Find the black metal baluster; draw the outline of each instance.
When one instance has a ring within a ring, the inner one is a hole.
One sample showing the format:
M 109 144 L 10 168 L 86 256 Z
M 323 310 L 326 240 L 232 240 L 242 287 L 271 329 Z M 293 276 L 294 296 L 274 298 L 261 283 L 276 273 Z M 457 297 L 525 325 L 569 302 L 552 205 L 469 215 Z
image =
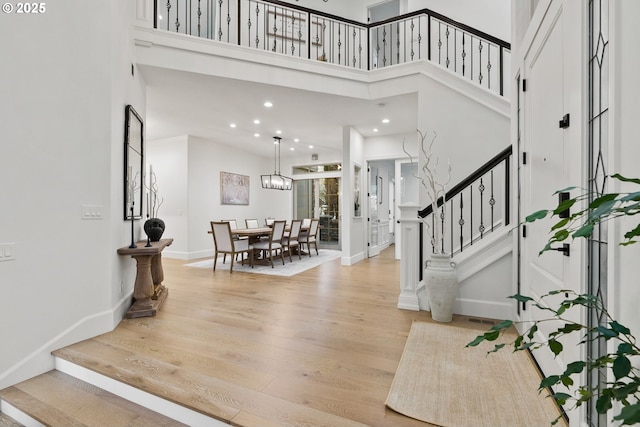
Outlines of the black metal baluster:
M 457 35 L 458 31 L 454 28 L 454 72 L 457 72 Z
M 503 221 L 505 225 L 510 225 L 510 165 L 509 158 L 506 158 L 504 162 L 505 162 L 505 174 L 504 178 L 505 186 L 505 193 L 504 191 L 505 196 L 504 201 L 505 199 L 504 216 Z
M 450 64 L 449 51 L 449 44 L 450 28 L 448 24 L 446 27 L 445 35 L 446 39 L 446 59 L 445 64 L 447 69 L 448 69 Z
M 327 61 L 326 51 L 325 47 L 326 45 L 326 23 L 324 18 L 323 17 L 322 32 L 322 48 L 323 50 L 322 57 L 324 61 Z
M 469 202 L 470 210 L 470 245 L 473 245 L 474 234 L 473 225 L 473 184 L 471 184 L 469 188 L 470 188 L 470 204 Z
M 277 25 L 277 8 L 275 8 L 274 11 L 274 15 L 273 34 L 273 44 L 272 51 L 275 52 L 276 52 L 277 46 L 277 30 L 278 32 Z
M 487 88 L 490 89 L 491 80 L 490 77 L 491 66 L 492 67 L 490 60 L 491 61 L 490 51 L 491 45 L 489 42 L 487 45 Z
M 470 36 L 471 55 L 470 61 L 471 65 L 470 75 L 470 79 L 473 80 L 473 55 L 474 51 L 473 46 L 473 36 Z
M 442 203 L 440 215 L 441 223 L 441 231 L 440 235 L 441 239 L 441 252 L 444 253 L 446 252 L 444 246 L 444 241 L 445 221 L 445 207 L 444 198 L 443 196 L 443 201 Z
M 362 53 L 363 49 L 362 42 L 362 36 L 363 30 L 361 27 L 358 32 L 359 34 L 359 38 L 358 36 L 359 42 L 358 40 L 359 50 L 359 68 L 362 68 Z
M 415 53 L 414 50 L 414 31 L 415 27 L 414 20 L 412 17 L 410 29 L 411 31 L 411 48 L 410 55 L 411 61 L 413 61 Z
M 231 20 L 230 9 L 230 0 L 227 0 L 227 20 L 226 18 L 227 26 L 227 43 L 231 42 L 230 41 L 230 24 Z
M 172 1 L 168 0 L 166 4 L 167 10 L 167 21 L 166 19 L 167 25 L 167 31 L 171 30 L 170 29 L 170 11 L 172 7 L 171 2 Z
M 485 229 L 484 223 L 483 208 L 483 198 L 485 187 L 483 183 L 483 179 L 481 176 L 480 181 L 479 191 L 480 193 L 480 225 L 479 229 L 480 233 L 480 237 L 482 240 Z
M 247 24 L 248 28 L 247 39 L 248 45 L 250 48 L 252 39 L 251 36 L 251 30 L 252 26 L 251 15 L 251 0 L 249 0 L 248 3 L 248 22 Z M 257 30 L 257 24 L 256 26 L 256 32 Z
M 431 47 L 432 43 L 431 26 L 431 16 L 427 14 L 427 58 L 430 62 L 431 60 Z
M 380 51 L 379 34 L 379 27 L 377 27 L 376 30 L 376 69 L 379 65 L 379 61 L 380 55 L 379 56 Z
M 399 64 L 400 62 L 400 33 L 399 29 L 400 27 L 400 23 L 396 23 L 396 46 L 397 52 L 396 57 L 397 55 L 397 62 L 395 63 Z
M 387 31 L 386 26 L 387 25 L 383 26 L 383 67 L 387 66 L 386 65 L 387 60 L 386 56 L 387 52 L 386 50 L 387 46 L 387 40 L 386 35 L 387 37 Z
M 482 69 L 482 54 L 483 46 L 482 41 L 483 40 L 479 39 L 479 48 L 478 46 L 479 54 L 479 70 L 480 70 L 478 78 L 480 86 L 482 83 L 483 78 Z
M 256 49 L 260 48 L 260 36 L 258 32 L 260 28 L 260 23 L 259 25 L 260 19 L 260 5 L 257 1 L 256 4 Z M 263 27 L 263 32 L 264 30 L 264 24 Z
M 222 39 L 223 32 L 222 31 L 222 8 L 223 0 L 218 0 L 219 6 L 218 21 L 219 19 L 218 26 L 218 41 L 221 41 Z
M 449 203 L 450 205 L 450 245 L 451 254 L 453 254 L 454 250 L 454 231 L 453 233 L 454 225 L 454 199 L 451 199 Z
M 464 206 L 463 199 L 463 193 L 460 193 L 460 206 L 459 204 L 460 210 L 460 217 L 458 223 L 460 227 L 460 252 L 464 251 L 463 250 L 463 237 L 464 233 L 463 229 L 465 222 L 463 216 L 463 204 Z
M 489 203 L 491 207 L 491 231 L 495 230 L 494 229 L 494 208 L 496 201 L 494 197 L 494 177 L 493 170 L 491 170 L 491 195 Z M 508 194 L 507 197 L 508 199 Z
M 355 69 L 356 67 L 357 62 L 356 53 L 356 37 L 357 35 L 356 28 L 354 25 L 353 30 L 353 61 L 352 59 L 353 64 L 352 64 Z
M 342 45 L 341 34 L 341 29 L 339 21 L 337 24 L 338 26 L 338 45 L 337 43 L 338 49 L 338 64 L 341 64 L 341 49 Z
M 441 53 L 442 48 L 441 31 L 441 24 L 442 23 L 438 22 L 438 64 L 441 64 Z
M 292 12 L 291 23 L 291 55 L 295 57 L 295 45 L 294 32 L 296 19 L 295 18 L 294 11 L 290 11 Z M 288 31 L 285 31 L 285 39 L 287 36 Z
M 201 8 L 201 0 L 198 0 L 197 17 L 197 33 L 199 38 L 201 35 L 201 17 L 202 13 Z
M 192 21 L 190 12 L 191 10 L 192 0 L 188 0 L 188 1 L 189 2 L 185 1 L 185 34 L 192 34 Z
M 180 25 L 179 16 L 179 0 L 176 0 L 176 20 L 175 22 L 176 32 L 179 32 Z
M 462 61 L 462 75 L 465 76 L 465 60 L 466 56 L 465 45 L 465 34 L 463 31 L 462 46 L 462 55 L 461 53 Z
M 432 246 L 432 253 L 436 253 L 435 250 L 435 223 L 436 225 L 435 220 L 437 212 L 432 212 L 431 217 L 432 222 L 431 227 L 431 233 L 430 242 Z

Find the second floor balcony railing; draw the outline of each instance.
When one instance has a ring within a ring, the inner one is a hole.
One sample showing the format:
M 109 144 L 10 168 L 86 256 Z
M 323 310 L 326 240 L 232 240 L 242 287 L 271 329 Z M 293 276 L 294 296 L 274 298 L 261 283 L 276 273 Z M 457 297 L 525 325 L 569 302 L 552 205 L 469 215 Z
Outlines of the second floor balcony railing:
M 428 60 L 501 95 L 505 94 L 504 80 L 509 66 L 510 44 L 430 10 L 424 9 L 374 24 L 365 24 L 275 0 L 155 0 L 155 28 L 267 51 L 359 69 L 370 70 L 420 60 Z

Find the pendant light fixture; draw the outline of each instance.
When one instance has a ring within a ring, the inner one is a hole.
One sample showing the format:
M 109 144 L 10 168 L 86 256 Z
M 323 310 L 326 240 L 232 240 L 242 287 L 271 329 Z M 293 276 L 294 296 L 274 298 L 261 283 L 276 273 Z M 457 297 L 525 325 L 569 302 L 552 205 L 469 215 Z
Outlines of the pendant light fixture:
M 280 148 L 281 138 L 275 135 L 274 140 L 274 174 L 268 175 L 261 175 L 262 188 L 266 189 L 287 190 L 292 190 L 292 179 L 288 177 L 281 175 L 280 170 Z

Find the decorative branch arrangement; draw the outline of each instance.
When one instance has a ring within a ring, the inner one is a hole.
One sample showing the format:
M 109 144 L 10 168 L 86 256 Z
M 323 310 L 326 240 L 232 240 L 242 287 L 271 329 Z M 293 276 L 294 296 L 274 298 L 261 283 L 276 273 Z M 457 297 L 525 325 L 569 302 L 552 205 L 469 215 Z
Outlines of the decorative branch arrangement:
M 444 199 L 446 192 L 446 185 L 448 185 L 451 179 L 451 165 L 449 161 L 446 176 L 442 181 L 439 177 L 438 169 L 439 163 L 439 158 L 434 157 L 432 149 L 434 143 L 437 137 L 437 133 L 433 131 L 433 136 L 430 141 L 426 141 L 427 135 L 417 129 L 420 139 L 420 150 L 425 160 L 423 164 L 419 175 L 413 175 L 420 180 L 422 185 L 427 191 L 433 211 L 433 215 L 437 215 L 438 209 L 438 201 L 442 198 L 442 211 L 441 215 L 444 215 Z M 440 254 L 444 253 L 444 249 L 440 233 L 439 227 L 434 227 L 431 243 L 434 249 L 434 253 Z M 405 142 L 403 139 L 403 150 L 413 164 L 414 160 L 405 147 Z M 429 230 L 431 228 L 429 224 L 423 220 Z
M 158 211 L 164 200 L 163 198 L 158 196 L 157 178 L 153 170 L 152 166 L 150 166 L 149 171 L 149 183 L 147 187 L 148 192 L 147 199 L 147 209 L 148 207 L 147 215 L 153 218 L 157 218 Z

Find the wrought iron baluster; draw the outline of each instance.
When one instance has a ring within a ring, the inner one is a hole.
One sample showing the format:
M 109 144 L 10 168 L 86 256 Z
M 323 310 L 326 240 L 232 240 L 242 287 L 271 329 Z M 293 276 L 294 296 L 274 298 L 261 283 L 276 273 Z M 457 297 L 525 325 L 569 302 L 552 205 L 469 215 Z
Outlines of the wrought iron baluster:
M 387 36 L 386 24 L 383 28 L 383 67 L 386 66 L 386 34 Z
M 466 56 L 465 45 L 465 34 L 463 31 L 462 44 L 462 55 L 461 53 L 462 61 L 462 75 L 465 76 L 465 60 Z
M 223 0 L 218 0 L 219 5 L 218 22 L 218 41 L 221 41 L 222 39 L 223 32 L 222 31 L 222 10 Z
M 450 249 L 452 255 L 454 251 L 454 231 L 453 233 L 454 227 L 454 200 L 453 198 L 449 201 L 450 207 Z
M 441 28 L 441 24 L 442 23 L 438 22 L 438 64 L 441 64 L 441 54 L 442 46 L 441 33 L 442 35 Z
M 176 20 L 175 22 L 176 32 L 179 32 L 180 24 L 181 26 L 179 19 L 179 0 L 176 0 Z
M 483 184 L 483 179 L 481 176 L 480 181 L 479 191 L 480 193 L 480 224 L 479 229 L 480 233 L 480 237 L 482 240 L 485 229 L 484 223 L 483 208 L 483 197 L 485 189 L 484 182 Z
M 463 200 L 463 193 L 460 193 L 460 205 L 459 203 L 460 211 L 460 217 L 458 223 L 460 227 L 460 252 L 464 251 L 463 250 L 463 242 L 464 228 L 465 221 L 463 217 L 463 209 L 464 205 Z
M 413 61 L 415 53 L 414 48 L 414 31 L 415 27 L 414 20 L 413 18 L 411 21 L 410 29 L 411 37 L 411 46 L 410 55 L 411 61 Z
M 326 23 L 324 18 L 323 17 L 322 30 L 322 57 L 324 61 L 327 61 L 326 50 L 325 45 L 326 47 Z
M 496 203 L 496 201 L 494 195 L 494 172 L 495 171 L 491 170 L 491 178 L 490 182 L 491 186 L 491 194 L 489 203 L 491 208 L 491 231 L 495 230 L 494 229 L 494 207 Z M 508 194 L 506 196 L 508 199 Z
M 474 234 L 473 225 L 473 184 L 471 184 L 469 188 L 470 190 L 470 204 L 469 202 L 470 210 L 469 214 L 470 218 L 470 227 L 469 225 L 470 233 L 470 245 L 473 245 Z
M 443 201 L 440 212 L 441 228 L 440 238 L 441 242 L 441 248 L 442 254 L 446 252 L 444 248 L 444 241 L 445 221 L 445 204 L 443 199 Z
M 201 8 L 201 0 L 198 0 L 197 15 L 197 33 L 199 38 L 201 35 L 201 17 L 202 13 Z
M 290 46 L 292 56 L 295 56 L 295 40 L 293 32 L 294 32 L 296 19 L 293 11 L 292 10 L 291 24 L 291 28 L 292 32 L 291 37 L 291 48 Z M 287 32 L 285 30 L 285 37 L 287 36 Z
M 274 11 L 274 15 L 273 34 L 273 44 L 272 51 L 275 52 L 277 51 L 277 30 L 278 32 L 277 23 L 277 8 L 275 8 Z
M 259 23 L 260 21 L 260 5 L 257 1 L 256 4 L 256 48 L 257 50 L 260 46 L 260 37 L 258 31 L 260 27 Z M 264 26 L 263 24 L 263 28 L 267 28 Z
M 454 27 L 454 72 L 457 72 L 457 37 L 458 29 L 457 31 Z
M 376 57 L 376 63 L 375 65 L 377 68 L 379 64 L 378 61 L 380 57 L 379 55 L 380 51 L 379 32 L 379 27 L 377 27 L 376 30 L 376 54 L 375 59 Z
M 396 23 L 396 48 L 397 52 L 396 54 L 397 58 L 397 62 L 395 63 L 399 64 L 400 62 L 400 23 Z
M 450 28 L 448 24 L 446 27 L 445 35 L 446 39 L 446 59 L 445 64 L 447 69 L 448 69 L 450 64 L 449 51 L 449 44 Z
M 491 67 L 492 69 L 490 51 L 491 45 L 489 42 L 487 45 L 487 88 L 490 89 L 491 80 L 490 77 Z
M 358 32 L 359 32 L 359 68 L 362 68 L 362 54 L 363 50 L 362 41 L 362 36 L 363 30 L 361 27 Z
M 252 45 L 251 44 L 251 30 L 252 26 L 251 15 L 251 0 L 249 0 L 248 5 L 248 24 L 247 22 L 248 30 L 247 38 L 248 46 Z M 257 24 L 256 26 L 256 32 L 257 30 Z
M 482 83 L 483 78 L 482 69 L 482 52 L 483 48 L 482 39 L 479 39 L 479 48 L 478 46 L 479 54 L 479 70 L 480 70 L 478 78 L 480 86 Z
M 470 49 L 471 53 L 470 64 L 471 62 L 470 79 L 473 80 L 473 55 L 474 51 L 473 46 L 473 36 L 470 36 L 470 44 L 471 48 Z
M 170 11 L 172 7 L 171 2 L 170 0 L 167 0 L 166 6 L 167 10 L 167 21 L 166 19 L 167 25 L 167 31 L 171 30 L 170 29 Z
M 342 45 L 341 34 L 341 29 L 339 21 L 337 24 L 338 26 L 338 45 L 337 43 L 338 49 L 338 64 L 341 64 L 341 49 Z
M 356 28 L 354 25 L 353 30 L 353 60 L 352 58 L 353 67 L 355 68 L 357 63 L 356 52 L 356 39 L 357 31 L 356 33 Z
M 230 0 L 227 0 L 227 20 L 226 18 L 227 26 L 227 43 L 231 42 L 230 41 L 230 24 L 231 20 L 230 9 Z

